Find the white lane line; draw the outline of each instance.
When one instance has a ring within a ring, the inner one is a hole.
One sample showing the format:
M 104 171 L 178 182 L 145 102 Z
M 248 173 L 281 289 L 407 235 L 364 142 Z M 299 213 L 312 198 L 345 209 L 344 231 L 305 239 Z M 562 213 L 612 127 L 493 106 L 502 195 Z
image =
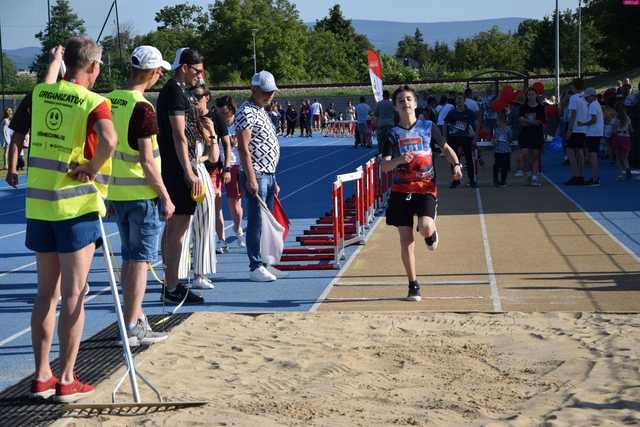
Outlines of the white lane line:
M 5 235 L 0 236 L 0 240 L 6 238 L 11 237 L 22 234 L 26 232 L 26 230 L 21 230 L 23 231 L 20 231 L 12 233 Z
M 480 194 L 480 191 L 477 187 L 475 191 L 478 209 L 483 241 L 487 269 L 489 278 L 493 310 L 496 312 L 502 312 L 503 310 L 499 291 L 496 278 L 488 235 L 485 219 L 484 211 Z
M 318 297 L 316 301 L 309 310 L 309 312 L 315 312 L 324 301 L 327 296 L 331 291 L 335 284 L 339 282 L 342 276 L 347 270 L 353 261 L 356 259 L 360 252 L 365 246 L 365 245 L 376 229 L 381 222 L 384 217 L 378 217 L 373 225 L 370 229 L 365 238 L 364 244 L 359 246 L 355 251 L 349 258 L 345 264 L 341 267 L 338 273 L 324 290 Z
M 571 197 L 554 182 L 550 178 L 543 174 L 543 177 L 552 185 L 566 198 L 570 201 L 577 207 L 615 242 L 629 254 L 636 262 L 640 263 L 640 257 L 632 250 L 615 236 L 602 224 L 597 220 L 575 200 Z M 615 225 L 615 222 L 607 218 L 607 220 L 611 222 Z
M 11 211 L 5 212 L 0 213 L 0 216 L 9 215 L 15 213 L 16 213 L 24 211 L 24 208 L 15 210 Z
M 368 153 L 363 155 L 348 163 L 343 164 L 338 168 L 305 185 L 290 193 L 280 199 L 282 201 L 313 185 L 331 175 L 343 169 L 350 165 L 359 161 L 363 158 L 368 157 L 374 157 L 373 153 Z
M 29 263 L 15 268 L 6 272 L 0 274 L 0 278 L 1 278 L 10 274 L 14 272 L 20 271 L 25 269 L 36 264 L 35 260 L 34 262 Z
M 377 286 L 408 286 L 406 281 L 398 282 L 400 281 L 343 281 L 334 285 L 337 286 L 360 286 L 364 285 Z M 429 286 L 452 285 L 486 285 L 490 284 L 490 281 L 484 280 L 463 280 L 441 281 L 427 281 L 427 282 L 420 280 L 421 286 Z
M 389 297 L 346 297 L 342 298 L 328 298 L 323 301 L 326 302 L 351 302 L 384 301 L 407 301 L 407 299 L 402 297 L 395 297 L 397 298 Z M 441 297 L 422 297 L 421 300 L 458 300 L 481 299 L 485 298 L 481 296 L 443 296 Z
M 1 347 L 30 332 L 31 328 L 28 327 L 24 329 L 1 341 L 0 342 L 0 347 Z M 110 285 L 102 288 L 95 294 L 88 297 L 84 301 L 85 305 L 94 299 L 110 290 Z M 152 265 L 154 267 L 160 264 L 160 260 Z M 60 313 L 58 308 L 56 315 L 56 319 L 58 318 Z M 117 233 L 113 233 L 107 236 L 109 237 Z

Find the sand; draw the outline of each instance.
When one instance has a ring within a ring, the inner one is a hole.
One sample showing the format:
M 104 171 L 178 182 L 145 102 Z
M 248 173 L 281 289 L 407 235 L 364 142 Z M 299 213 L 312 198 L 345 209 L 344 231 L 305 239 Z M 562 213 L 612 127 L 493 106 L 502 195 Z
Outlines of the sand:
M 206 407 L 132 417 L 112 416 L 61 419 L 56 425 L 96 426 L 391 426 L 400 425 L 423 426 L 591 426 L 638 425 L 640 421 L 640 319 L 635 315 L 583 313 L 524 314 L 520 313 L 495 314 L 374 313 L 267 314 L 255 316 L 224 314 L 196 314 L 174 330 L 167 342 L 156 344 L 136 358 L 137 367 L 160 388 L 168 400 L 210 400 Z M 81 403 L 108 402 L 118 374 L 99 385 L 97 394 Z M 142 394 L 151 401 L 152 395 L 146 391 Z

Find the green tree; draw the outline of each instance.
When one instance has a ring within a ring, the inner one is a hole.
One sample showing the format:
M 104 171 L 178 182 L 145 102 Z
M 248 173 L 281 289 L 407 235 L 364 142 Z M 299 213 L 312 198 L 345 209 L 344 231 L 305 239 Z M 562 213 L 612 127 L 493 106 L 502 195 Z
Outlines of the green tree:
M 182 31 L 201 32 L 205 30 L 208 24 L 208 16 L 206 12 L 202 7 L 185 3 L 163 7 L 160 11 L 156 13 L 154 20 L 159 23 L 158 30 L 173 30 Z
M 308 73 L 308 78 L 313 81 L 337 82 L 344 81 L 354 81 L 358 79 L 359 73 L 352 60 L 343 48 L 343 42 L 332 32 L 320 30 L 311 32 L 308 40 L 306 69 Z
M 501 33 L 495 25 L 490 30 L 478 33 L 473 39 L 473 45 L 477 51 L 479 59 L 476 63 L 476 68 L 483 69 L 504 69 L 523 70 L 525 63 L 525 56 L 517 39 L 509 33 Z
M 4 80 L 4 85 L 5 91 L 11 90 L 15 90 L 15 86 L 17 78 L 17 70 L 14 62 L 7 55 L 3 55 L 3 65 L 2 69 Z
M 314 27 L 314 31 L 326 31 L 334 34 L 340 42 L 340 47 L 351 62 L 357 80 L 363 80 L 368 78 L 367 49 L 372 46 L 367 37 L 361 34 L 357 33 L 350 20 L 345 18 L 339 5 L 335 4 L 329 11 L 329 15 L 317 21 Z M 349 69 L 346 74 L 350 76 L 353 74 Z
M 58 45 L 63 44 L 68 39 L 74 36 L 85 35 L 86 31 L 84 25 L 84 21 L 73 12 L 68 0 L 56 0 L 56 4 L 51 8 L 51 27 L 47 27 L 42 31 L 38 32 L 35 36 L 40 42 L 42 46 L 41 52 L 35 60 L 30 70 L 37 72 L 39 77 L 43 76 L 49 61 L 49 53 L 50 49 Z
M 238 80 L 247 81 L 253 73 L 253 54 L 252 29 L 256 29 L 256 48 L 258 69 L 266 69 L 272 72 L 278 80 L 299 81 L 306 79 L 307 73 L 305 69 L 308 30 L 300 19 L 296 7 L 287 0 L 217 0 L 214 5 L 209 5 L 210 23 L 207 29 L 200 37 L 197 46 L 205 55 L 207 67 L 214 81 L 222 82 Z
M 617 69 L 640 66 L 640 52 L 637 48 L 640 44 L 640 7 L 625 7 L 621 1 L 601 0 L 587 0 L 583 13 L 583 22 L 587 22 L 594 27 L 593 42 L 598 52 L 600 66 L 612 69 Z
M 403 39 L 399 41 L 395 57 L 401 61 L 405 58 L 410 58 L 418 63 L 420 67 L 426 64 L 430 59 L 430 52 L 429 47 L 425 42 L 422 33 L 417 27 L 413 36 L 406 35 Z

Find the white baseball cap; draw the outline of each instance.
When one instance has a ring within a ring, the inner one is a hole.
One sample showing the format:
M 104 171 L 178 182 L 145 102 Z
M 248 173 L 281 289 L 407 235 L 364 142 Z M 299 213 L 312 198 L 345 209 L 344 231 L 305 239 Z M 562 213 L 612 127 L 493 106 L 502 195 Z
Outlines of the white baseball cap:
M 275 79 L 272 73 L 267 71 L 263 70 L 255 74 L 254 74 L 251 80 L 251 85 L 254 87 L 259 87 L 262 91 L 266 92 L 270 92 L 277 91 L 278 89 L 275 82 Z
M 132 67 L 139 69 L 153 69 L 161 67 L 166 70 L 170 70 L 171 66 L 168 61 L 163 60 L 161 52 L 153 46 L 144 45 L 135 48 L 131 56 L 131 61 Z

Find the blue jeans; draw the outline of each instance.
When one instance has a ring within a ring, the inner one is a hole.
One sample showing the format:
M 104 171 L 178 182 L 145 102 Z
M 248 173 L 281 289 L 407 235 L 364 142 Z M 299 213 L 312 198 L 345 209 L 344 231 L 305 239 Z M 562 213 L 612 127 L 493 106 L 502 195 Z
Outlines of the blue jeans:
M 263 265 L 260 251 L 261 229 L 261 219 L 260 206 L 256 197 L 250 195 L 246 187 L 247 179 L 245 172 L 241 172 L 240 177 L 240 183 L 243 195 L 246 199 L 247 220 L 246 241 L 247 254 L 249 259 L 249 266 L 251 271 Z M 269 174 L 256 172 L 256 178 L 258 186 L 258 194 L 265 202 L 270 210 L 273 206 L 276 182 L 275 174 Z
M 121 241 L 121 248 L 122 258 L 124 261 L 145 262 L 154 262 L 157 258 L 162 225 L 160 221 L 158 203 L 158 199 L 151 200 L 111 201 L 117 214 L 117 223 L 119 230 Z

